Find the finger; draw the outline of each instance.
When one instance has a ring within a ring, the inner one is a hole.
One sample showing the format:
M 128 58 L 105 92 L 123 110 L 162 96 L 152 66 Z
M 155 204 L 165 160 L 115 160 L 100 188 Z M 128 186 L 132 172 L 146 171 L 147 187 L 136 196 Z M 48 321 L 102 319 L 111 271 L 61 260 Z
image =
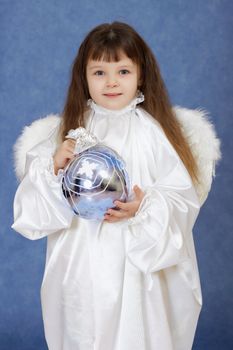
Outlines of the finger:
M 109 223 L 115 223 L 121 221 L 121 219 L 117 218 L 109 218 L 111 219 L 103 220 Z
M 69 159 L 73 159 L 75 156 L 73 152 L 69 151 L 68 150 L 65 154 L 65 158 Z
M 135 185 L 133 188 L 133 189 L 135 193 L 136 198 L 141 199 L 144 195 L 144 193 L 139 186 Z
M 64 142 L 67 144 L 76 144 L 76 140 L 74 139 L 68 138 L 70 139 L 65 140 Z
M 66 142 L 68 143 L 64 143 L 63 147 L 65 148 L 63 149 L 67 149 L 65 150 L 69 149 L 73 150 L 75 147 L 76 143 L 74 142 L 70 143 Z
M 140 201 L 136 200 L 137 201 L 133 200 L 135 201 L 131 201 L 127 203 L 123 203 L 118 201 L 116 202 L 114 202 L 117 206 L 118 207 L 124 211 L 125 211 L 126 215 L 129 216 L 130 216 L 131 213 L 136 211 L 138 207 L 138 202 Z M 118 203 L 120 204 L 117 204 Z
M 107 213 L 110 214 L 111 217 L 119 218 L 123 218 L 127 217 L 127 213 L 125 211 L 110 209 L 108 209 Z
M 74 148 L 76 147 L 72 146 L 68 146 L 66 149 L 66 150 L 71 152 L 74 153 Z
M 74 156 L 74 153 L 72 149 L 68 149 L 70 150 L 66 150 L 67 154 Z
M 114 217 L 113 217 L 109 215 L 105 215 L 104 217 L 104 221 L 111 223 L 120 221 L 122 219 Z
M 128 210 L 130 206 L 129 203 L 127 203 L 116 200 L 115 202 L 114 200 L 114 204 L 119 208 L 123 210 L 127 210 L 126 211 Z

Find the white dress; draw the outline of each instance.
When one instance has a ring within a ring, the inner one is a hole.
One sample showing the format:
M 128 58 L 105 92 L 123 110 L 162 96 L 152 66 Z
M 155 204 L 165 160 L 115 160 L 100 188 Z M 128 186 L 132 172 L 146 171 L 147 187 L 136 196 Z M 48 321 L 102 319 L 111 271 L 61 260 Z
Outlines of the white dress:
M 83 220 L 74 215 L 62 198 L 60 186 L 60 175 L 54 176 L 52 169 L 52 156 L 57 146 L 56 141 L 57 128 L 51 131 L 50 137 L 27 152 L 26 172 L 16 192 L 14 204 L 14 221 L 13 228 L 24 236 L 33 240 L 47 236 L 47 250 L 46 265 L 41 290 L 41 297 L 45 334 L 49 350 L 187 350 L 191 349 L 202 302 L 201 290 L 192 233 L 193 227 L 200 209 L 200 203 L 189 174 L 176 152 L 167 139 L 160 125 L 138 105 L 142 100 L 136 97 L 126 108 L 116 111 L 109 111 L 91 101 L 87 117 L 86 128 L 96 135 L 99 140 L 117 151 L 125 161 L 131 182 L 131 187 L 136 184 L 147 192 L 134 218 L 116 223 Z

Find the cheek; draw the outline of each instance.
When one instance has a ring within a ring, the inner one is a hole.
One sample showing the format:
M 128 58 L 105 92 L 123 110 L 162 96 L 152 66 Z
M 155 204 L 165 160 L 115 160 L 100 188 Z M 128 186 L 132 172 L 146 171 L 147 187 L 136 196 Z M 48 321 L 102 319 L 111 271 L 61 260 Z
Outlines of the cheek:
M 92 77 L 88 79 L 88 84 L 89 90 L 98 90 L 101 86 L 102 88 L 103 83 L 103 79 L 98 79 L 94 77 Z
M 128 80 L 127 82 L 127 86 L 131 91 L 132 89 L 132 93 L 137 90 L 138 86 L 138 81 L 137 77 L 132 77 L 132 79 Z
M 98 85 L 96 81 L 92 77 L 88 77 L 90 78 L 87 78 L 88 87 L 89 91 L 90 94 L 95 92 L 97 89 Z

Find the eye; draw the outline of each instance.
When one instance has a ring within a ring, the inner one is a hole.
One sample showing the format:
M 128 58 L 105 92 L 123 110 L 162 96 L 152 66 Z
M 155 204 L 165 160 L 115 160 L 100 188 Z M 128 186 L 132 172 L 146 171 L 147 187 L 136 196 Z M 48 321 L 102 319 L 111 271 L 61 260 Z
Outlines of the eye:
M 130 73 L 129 70 L 125 69 L 121 69 L 123 70 L 120 70 L 120 74 L 122 75 L 126 75 Z
M 97 71 L 93 74 L 99 76 L 100 76 L 104 74 L 104 72 L 100 70 Z

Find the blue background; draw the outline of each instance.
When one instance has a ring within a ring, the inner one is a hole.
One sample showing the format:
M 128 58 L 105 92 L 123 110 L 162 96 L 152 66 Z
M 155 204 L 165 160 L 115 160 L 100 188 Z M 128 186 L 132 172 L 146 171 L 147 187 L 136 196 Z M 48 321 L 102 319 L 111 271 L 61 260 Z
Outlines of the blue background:
M 62 110 L 69 81 L 71 65 L 81 42 L 90 29 L 99 24 L 116 20 L 124 21 L 134 26 L 152 48 L 158 61 L 173 104 L 189 108 L 205 108 L 209 113 L 218 135 L 222 142 L 223 158 L 216 170 L 216 176 L 208 199 L 202 208 L 194 229 L 194 235 L 202 285 L 204 303 L 197 330 L 193 349 L 197 350 L 233 349 L 232 257 L 232 215 L 230 202 L 232 190 L 232 124 L 233 101 L 232 96 L 232 28 L 233 2 L 225 0 L 184 0 L 104 1 L 60 1 L 0 0 L 0 44 L 1 89 L 0 98 L 1 106 L 0 115 L 1 139 L 0 143 L 2 184 L 1 182 L 0 256 L 0 350 L 42 350 L 47 349 L 44 338 L 40 302 L 40 288 L 44 267 L 46 240 L 30 241 L 15 233 L 10 227 L 13 221 L 12 204 L 17 185 L 13 169 L 12 147 L 23 126 L 30 124 L 33 120 L 50 113 L 58 113 Z

